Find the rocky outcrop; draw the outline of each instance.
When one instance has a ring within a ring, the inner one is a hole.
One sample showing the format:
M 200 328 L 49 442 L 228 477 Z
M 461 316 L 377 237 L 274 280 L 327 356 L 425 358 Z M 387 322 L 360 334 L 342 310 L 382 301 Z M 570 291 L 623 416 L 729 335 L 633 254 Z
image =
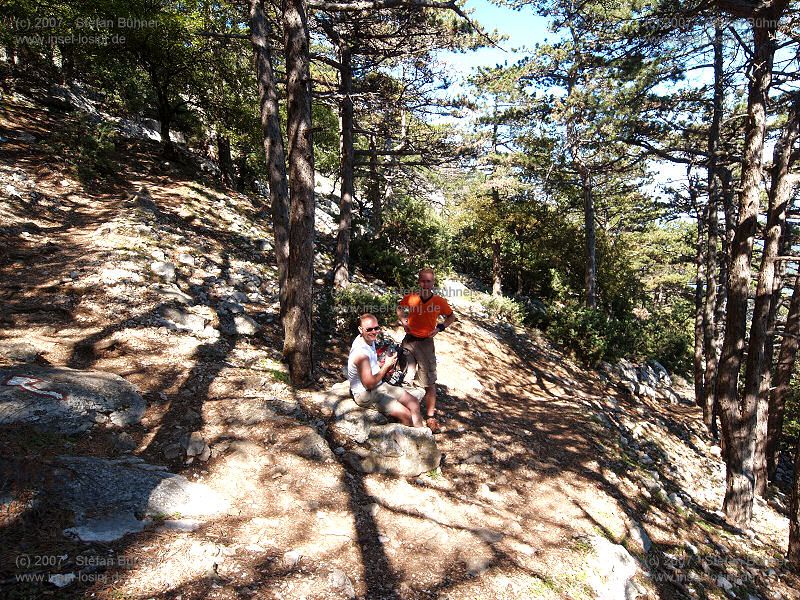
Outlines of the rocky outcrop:
M 0 424 L 28 424 L 43 430 L 72 434 L 88 430 L 97 423 L 109 423 L 121 427 L 140 422 L 147 404 L 134 386 L 119 376 L 105 372 L 76 370 L 60 367 L 43 367 L 31 364 L 0 369 Z
M 340 454 L 355 468 L 366 473 L 384 473 L 402 476 L 416 476 L 437 468 L 442 458 L 430 429 L 408 427 L 398 423 L 389 423 L 387 418 L 376 410 L 362 407 L 356 404 L 350 396 L 348 382 L 342 382 L 323 392 L 314 394 L 311 399 L 315 410 L 330 421 L 331 436 L 341 449 Z M 424 395 L 424 390 L 409 387 L 407 391 L 419 399 Z
M 682 396 L 673 389 L 673 381 L 666 368 L 656 361 L 651 359 L 647 364 L 636 365 L 625 359 L 621 359 L 617 364 L 613 365 L 606 362 L 599 363 L 599 371 L 603 377 L 637 397 L 644 397 L 654 400 L 661 398 L 672 404 L 686 403 L 691 404 L 691 400 Z

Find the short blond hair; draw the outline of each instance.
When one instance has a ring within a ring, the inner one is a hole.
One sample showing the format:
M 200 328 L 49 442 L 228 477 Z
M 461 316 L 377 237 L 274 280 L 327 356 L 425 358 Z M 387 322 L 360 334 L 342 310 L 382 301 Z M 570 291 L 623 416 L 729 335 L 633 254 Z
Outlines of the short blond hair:
M 421 269 L 418 273 L 418 278 L 421 278 L 424 273 L 428 273 L 435 278 L 435 273 L 433 269 L 428 267 Z
M 377 324 L 378 320 L 377 318 L 374 314 L 370 313 L 365 313 L 359 316 L 359 326 L 363 325 L 364 320 L 370 319 L 374 319 Z

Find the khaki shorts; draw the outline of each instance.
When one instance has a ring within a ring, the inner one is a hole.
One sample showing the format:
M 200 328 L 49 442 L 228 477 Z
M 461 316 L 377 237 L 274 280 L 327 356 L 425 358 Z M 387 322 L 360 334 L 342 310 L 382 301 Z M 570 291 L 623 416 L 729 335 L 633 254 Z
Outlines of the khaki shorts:
M 393 386 L 383 382 L 374 388 L 357 394 L 353 394 L 354 401 L 360 406 L 366 408 L 373 407 L 384 414 L 389 414 L 395 403 L 400 404 L 400 400 L 405 392 L 401 387 Z
M 408 362 L 409 377 L 412 369 L 416 369 L 416 379 L 421 387 L 427 388 L 435 384 L 437 380 L 437 375 L 434 339 L 430 338 L 419 339 L 406 336 L 402 342 L 402 346 L 409 351 Z

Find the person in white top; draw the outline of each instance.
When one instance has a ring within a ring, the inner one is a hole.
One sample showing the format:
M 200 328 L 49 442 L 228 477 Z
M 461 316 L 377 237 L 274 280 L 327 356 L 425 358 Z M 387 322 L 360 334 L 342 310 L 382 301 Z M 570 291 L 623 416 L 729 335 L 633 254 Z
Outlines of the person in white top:
M 376 317 L 367 312 L 359 318 L 359 336 L 353 341 L 348 359 L 347 369 L 351 392 L 356 403 L 363 407 L 375 406 L 382 413 L 399 420 L 402 424 L 417 427 L 425 427 L 417 399 L 400 387 L 387 384 L 381 380 L 397 361 L 397 355 L 387 356 L 382 367 L 378 363 L 375 342 L 381 330 Z

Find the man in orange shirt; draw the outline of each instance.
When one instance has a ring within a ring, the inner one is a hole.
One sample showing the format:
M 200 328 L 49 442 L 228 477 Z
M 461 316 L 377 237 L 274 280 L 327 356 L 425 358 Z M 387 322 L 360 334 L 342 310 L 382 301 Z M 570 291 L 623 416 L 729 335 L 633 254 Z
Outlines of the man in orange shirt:
M 426 425 L 435 433 L 439 431 L 440 427 L 435 417 L 436 393 L 435 385 L 437 377 L 434 337 L 454 322 L 455 318 L 453 311 L 446 300 L 432 291 L 435 284 L 435 276 L 432 269 L 426 268 L 419 272 L 419 292 L 405 295 L 401 300 L 397 309 L 398 317 L 406 333 L 402 346 L 409 351 L 409 374 L 416 367 L 416 375 L 421 385 L 426 391 L 424 398 L 426 413 Z M 444 317 L 444 321 L 439 323 L 439 316 Z

